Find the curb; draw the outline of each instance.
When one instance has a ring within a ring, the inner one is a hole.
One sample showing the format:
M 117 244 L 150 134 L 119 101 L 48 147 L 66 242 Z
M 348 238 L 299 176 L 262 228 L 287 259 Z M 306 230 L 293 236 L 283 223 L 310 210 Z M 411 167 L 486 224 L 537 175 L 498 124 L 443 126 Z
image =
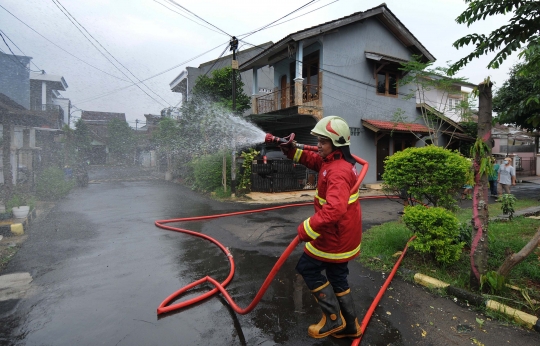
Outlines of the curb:
M 490 299 L 486 299 L 480 295 L 452 286 L 449 284 L 439 280 L 417 272 L 414 276 L 415 282 L 429 288 L 437 288 L 444 289 L 450 294 L 461 300 L 467 301 L 467 302 L 479 307 L 485 307 L 488 309 L 504 314 L 512 319 L 519 324 L 540 333 L 540 319 L 537 317 L 513 308 Z
M 9 223 L 0 226 L 0 235 L 6 236 L 10 236 L 14 235 L 16 236 L 20 236 L 24 234 L 25 229 L 28 229 L 29 225 L 36 216 L 36 208 L 34 208 L 28 215 L 25 219 L 10 219 L 14 221 L 9 221 Z

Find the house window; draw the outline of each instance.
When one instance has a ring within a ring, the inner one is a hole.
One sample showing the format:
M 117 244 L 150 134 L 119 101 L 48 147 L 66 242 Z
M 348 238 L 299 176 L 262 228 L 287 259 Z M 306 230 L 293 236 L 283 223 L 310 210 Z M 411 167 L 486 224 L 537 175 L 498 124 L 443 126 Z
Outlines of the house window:
M 448 111 L 454 111 L 454 112 L 458 110 L 459 109 L 461 100 L 456 98 L 449 98 L 448 101 L 449 105 L 448 109 L 450 110 Z
M 319 50 L 303 57 L 302 71 L 303 85 L 303 101 L 306 102 L 319 99 Z
M 400 77 L 400 73 L 397 66 L 393 65 L 389 63 L 374 63 L 374 77 L 376 81 L 376 93 L 379 95 L 394 97 L 397 97 L 398 91 L 398 82 Z

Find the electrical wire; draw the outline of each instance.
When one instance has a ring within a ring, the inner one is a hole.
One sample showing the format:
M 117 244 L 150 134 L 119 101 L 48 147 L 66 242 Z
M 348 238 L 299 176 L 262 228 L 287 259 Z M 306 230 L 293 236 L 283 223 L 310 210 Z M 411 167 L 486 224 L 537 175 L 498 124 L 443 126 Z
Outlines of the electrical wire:
M 9 58 L 11 60 L 23 66 L 26 70 L 34 72 L 40 72 L 42 71 L 37 71 L 31 70 L 28 66 L 23 63 L 18 59 L 16 54 L 13 51 L 9 45 L 6 41 L 4 37 L 0 31 L 0 36 L 7 47 L 12 54 L 13 55 L 6 54 Z
M 194 20 L 179 12 L 175 11 L 175 10 L 168 7 L 164 4 L 155 0 L 151 0 L 159 4 L 169 10 L 180 15 L 181 16 L 195 23 L 196 24 L 201 26 L 207 29 L 220 34 L 228 35 L 221 32 L 208 27 Z
M 186 8 L 180 4 L 173 0 L 168 0 L 170 3 L 175 5 L 183 9 L 194 16 L 208 24 L 217 29 L 223 33 L 230 37 L 232 37 L 233 36 L 229 34 L 223 30 L 207 21 L 191 11 Z
M 273 25 L 267 26 L 264 30 L 286 23 L 293 20 L 301 17 L 308 14 L 316 11 L 332 4 L 341 0 L 334 0 L 334 1 L 310 11 L 297 16 L 289 19 L 280 23 L 277 23 Z M 240 36 L 247 35 L 248 33 L 240 35 Z
M 229 43 L 229 41 L 221 44 L 213 48 L 183 62 L 174 66 L 154 75 L 142 80 L 142 82 L 152 79 L 170 71 L 188 63 L 224 45 Z M 138 83 L 133 82 L 130 85 L 116 89 L 111 90 L 101 94 L 92 96 L 90 98 L 81 100 L 77 102 L 79 104 L 84 103 L 110 95 L 117 92 L 124 90 L 133 86 Z
M 226 51 L 229 46 L 226 46 L 224 50 L 222 52 L 214 62 L 212 66 L 208 69 L 204 75 L 205 78 L 209 72 L 213 69 L 216 64 Z
M 87 62 L 71 53 L 49 39 L 30 26 L 12 13 L 0 4 L 0 8 L 1 8 L 7 12 L 16 19 L 40 36 L 61 50 L 80 61 L 85 64 L 99 71 L 112 77 L 126 82 L 131 82 L 129 81 L 114 75 L 102 70 Z
M 96 49 L 103 56 L 120 72 L 127 78 L 131 81 L 130 77 L 111 61 L 106 55 L 89 39 L 79 27 L 79 26 L 95 41 L 119 64 L 141 83 L 149 90 L 164 101 L 165 103 L 170 105 L 167 101 L 160 96 L 147 86 L 126 67 L 115 58 L 95 37 L 91 35 L 85 27 L 77 21 L 75 17 L 61 4 L 59 0 L 51 0 L 58 8 L 79 31 Z M 137 84 L 135 85 L 149 97 L 157 103 L 164 107 L 164 105 L 149 94 Z
M 15 47 L 25 56 L 27 56 L 16 44 L 4 31 L 0 30 L 0 31 Z M 41 72 L 42 70 L 36 63 L 31 60 L 31 63 Z M 38 72 L 36 71 L 35 71 L 33 72 Z
M 312 3 L 319 0 L 312 0 L 307 3 L 291 12 L 280 18 L 264 26 L 259 29 L 253 31 L 249 33 L 245 36 L 243 38 L 249 37 L 250 36 L 269 27 L 271 25 L 281 20 L 298 11 Z

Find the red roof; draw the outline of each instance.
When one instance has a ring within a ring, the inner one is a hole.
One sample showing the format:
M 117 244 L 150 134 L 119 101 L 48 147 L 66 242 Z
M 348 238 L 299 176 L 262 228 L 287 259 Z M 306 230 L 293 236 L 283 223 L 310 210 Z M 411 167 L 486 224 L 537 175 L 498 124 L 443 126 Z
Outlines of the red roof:
M 366 119 L 362 119 L 362 124 L 373 131 L 377 132 L 381 130 L 384 131 L 412 132 L 430 133 L 429 129 L 425 125 L 414 123 L 408 123 L 388 121 L 374 120 Z

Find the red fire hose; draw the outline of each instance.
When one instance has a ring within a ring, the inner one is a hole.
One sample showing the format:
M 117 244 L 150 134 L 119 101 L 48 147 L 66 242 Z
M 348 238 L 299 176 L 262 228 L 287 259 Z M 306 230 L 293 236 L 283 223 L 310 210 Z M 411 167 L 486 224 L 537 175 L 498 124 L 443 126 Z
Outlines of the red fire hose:
M 210 241 L 219 247 L 229 259 L 230 267 L 230 272 L 226 279 L 220 283 L 211 277 L 207 276 L 189 284 L 170 295 L 161 303 L 157 309 L 157 315 L 177 310 L 192 305 L 205 299 L 215 294 L 219 291 L 225 298 L 235 312 L 241 314 L 246 314 L 253 310 L 259 302 L 277 273 L 291 253 L 300 242 L 298 236 L 294 238 L 282 254 L 268 275 L 252 302 L 244 309 L 240 308 L 233 300 L 225 289 L 234 276 L 235 268 L 233 257 L 227 248 L 213 238 L 204 234 L 177 227 L 168 226 L 165 224 L 179 222 L 208 220 L 217 218 L 249 214 L 287 208 L 312 205 L 312 202 L 301 203 L 270 207 L 266 208 L 206 216 L 180 218 L 165 220 L 159 220 L 155 221 L 155 225 L 160 228 L 184 233 L 203 238 Z M 363 320 L 361 325 L 362 333 L 364 332 L 371 316 L 383 294 L 393 277 L 407 249 L 409 242 L 415 238 L 413 236 L 409 241 L 391 273 L 375 299 Z M 178 297 L 189 290 L 206 282 L 211 283 L 215 288 L 194 298 L 185 301 L 170 305 L 169 304 Z M 368 169 L 368 162 L 358 157 L 353 155 L 356 161 L 363 166 L 356 183 L 351 190 L 351 194 L 356 193 Z M 388 198 L 387 196 L 371 196 L 358 199 L 365 199 Z M 362 337 L 354 340 L 352 345 L 358 345 Z

